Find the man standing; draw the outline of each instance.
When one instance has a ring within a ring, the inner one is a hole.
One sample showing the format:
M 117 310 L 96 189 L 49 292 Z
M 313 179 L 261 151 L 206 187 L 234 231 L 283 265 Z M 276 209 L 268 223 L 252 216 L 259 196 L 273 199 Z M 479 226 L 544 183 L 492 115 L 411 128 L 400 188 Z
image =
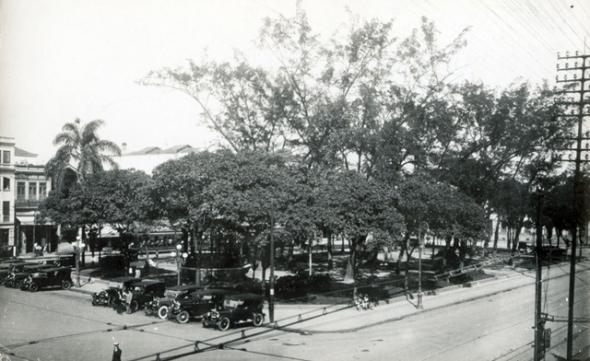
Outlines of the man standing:
M 122 350 L 119 347 L 119 343 L 115 341 L 114 344 L 113 350 L 112 361 L 121 361 Z

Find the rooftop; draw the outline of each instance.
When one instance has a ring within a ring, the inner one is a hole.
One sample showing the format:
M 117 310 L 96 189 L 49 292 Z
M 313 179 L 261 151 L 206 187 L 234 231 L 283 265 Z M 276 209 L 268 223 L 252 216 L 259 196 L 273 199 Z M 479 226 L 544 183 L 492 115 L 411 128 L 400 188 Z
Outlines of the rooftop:
M 198 151 L 198 149 L 186 144 L 182 145 L 178 145 L 163 149 L 159 147 L 155 146 L 151 146 L 143 148 L 139 150 L 123 154 L 123 156 L 136 155 L 143 155 L 166 154 L 189 153 Z

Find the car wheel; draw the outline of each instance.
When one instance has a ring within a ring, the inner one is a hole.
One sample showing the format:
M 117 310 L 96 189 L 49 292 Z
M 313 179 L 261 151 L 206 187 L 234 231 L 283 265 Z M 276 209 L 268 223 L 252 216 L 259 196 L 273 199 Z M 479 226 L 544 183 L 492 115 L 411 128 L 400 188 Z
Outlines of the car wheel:
M 28 289 L 29 291 L 33 292 L 37 292 L 39 290 L 39 286 L 34 282 L 33 282 L 29 284 Z
M 132 313 L 136 312 L 139 308 L 139 306 L 138 302 L 134 300 L 135 301 L 131 301 L 127 308 L 127 313 L 131 314 Z
M 154 311 L 152 307 L 150 306 L 148 306 L 144 308 L 144 312 L 146 316 L 152 316 L 154 315 Z
M 169 318 L 170 312 L 169 307 L 165 305 L 164 305 L 160 307 L 157 312 L 158 317 L 163 320 L 167 320 Z
M 188 312 L 186 311 L 181 311 L 176 317 L 176 319 L 179 323 L 184 324 L 188 323 L 190 316 Z
M 72 284 L 70 281 L 66 280 L 62 281 L 62 288 L 66 290 L 71 288 Z
M 209 325 L 208 321 L 204 318 L 202 320 L 202 324 L 204 328 L 208 328 L 209 326 Z
M 264 316 L 262 314 L 258 313 L 254 313 L 253 316 L 253 325 L 257 327 L 258 327 L 262 325 L 264 320 Z
M 97 306 L 98 304 L 96 297 L 96 295 L 93 295 L 92 300 L 91 302 L 93 306 Z
M 228 330 L 230 327 L 231 323 L 229 318 L 227 317 L 223 317 L 217 322 L 217 326 L 219 330 L 224 331 Z

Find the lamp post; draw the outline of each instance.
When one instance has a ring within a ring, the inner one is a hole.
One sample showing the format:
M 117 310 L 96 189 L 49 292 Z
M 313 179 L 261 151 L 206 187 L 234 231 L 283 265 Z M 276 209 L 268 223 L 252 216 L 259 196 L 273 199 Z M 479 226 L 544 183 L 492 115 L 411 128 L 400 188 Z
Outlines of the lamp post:
M 77 273 L 76 279 L 77 287 L 81 287 L 80 280 L 80 261 L 81 249 L 86 245 L 79 240 L 78 238 L 77 242 L 77 246 L 75 246 L 75 259 L 76 275 Z
M 177 272 L 177 285 L 180 286 L 181 280 L 181 265 L 180 263 L 182 246 L 181 244 L 177 244 L 176 247 L 176 252 Z
M 270 224 L 271 229 L 270 230 L 270 273 L 269 278 L 270 276 L 269 283 L 269 314 L 270 322 L 273 323 L 274 321 L 274 211 L 271 211 Z

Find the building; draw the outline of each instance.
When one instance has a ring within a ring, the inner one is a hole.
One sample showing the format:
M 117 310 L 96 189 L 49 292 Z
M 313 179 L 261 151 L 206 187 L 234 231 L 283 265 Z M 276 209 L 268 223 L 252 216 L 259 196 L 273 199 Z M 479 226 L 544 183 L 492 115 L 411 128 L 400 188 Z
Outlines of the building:
M 1 179 L 0 188 L 0 200 L 2 211 L 0 222 L 0 256 L 14 255 L 15 249 L 15 210 L 14 206 L 15 196 L 15 166 L 14 162 L 15 142 L 14 138 L 8 137 L 0 136 L 0 175 Z
M 198 152 L 200 150 L 189 145 L 179 145 L 164 149 L 154 146 L 147 147 L 137 151 L 127 152 L 125 142 L 122 146 L 123 153 L 121 156 L 113 157 L 113 159 L 118 165 L 120 169 L 132 169 L 141 170 L 151 175 L 153 170 L 159 165 L 169 160 L 178 159 L 190 153 Z
M 19 255 L 26 253 L 32 252 L 34 244 L 37 243 L 47 251 L 52 251 L 56 249 L 57 243 L 56 226 L 51 223 L 41 223 L 35 218 L 40 204 L 48 195 L 52 187 L 51 178 L 46 175 L 44 165 L 37 161 L 37 155 L 15 147 L 15 181 L 16 185 L 15 204 L 15 220 L 16 254 Z
M 37 155 L 16 147 L 15 138 L 0 136 L 0 172 L 1 182 L 0 201 L 2 205 L 2 216 L 0 220 L 0 256 L 14 256 L 33 251 L 34 243 L 38 243 L 42 246 L 51 249 L 51 244 L 56 245 L 57 239 L 55 233 L 55 226 L 51 224 L 37 224 L 35 218 L 40 202 L 46 198 L 51 188 L 51 179 L 45 175 L 44 165 L 36 161 Z

